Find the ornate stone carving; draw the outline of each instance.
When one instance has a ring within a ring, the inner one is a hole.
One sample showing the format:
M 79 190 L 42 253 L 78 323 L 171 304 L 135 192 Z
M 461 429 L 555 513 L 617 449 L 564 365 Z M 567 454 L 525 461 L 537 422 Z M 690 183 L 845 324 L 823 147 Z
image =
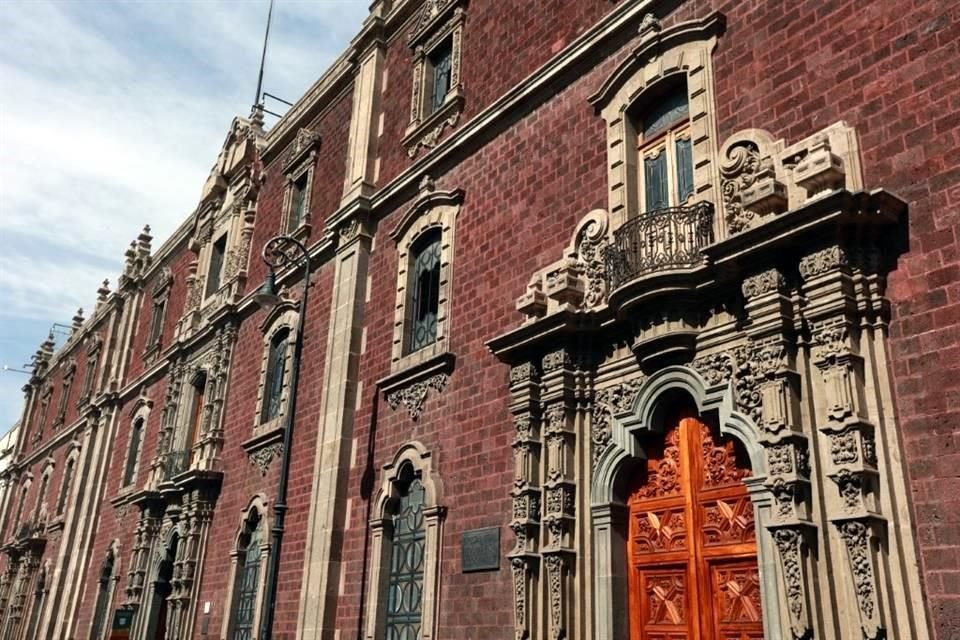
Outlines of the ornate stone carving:
M 428 29 L 432 21 L 451 5 L 459 0 L 427 0 L 423 5 L 415 18 L 408 36 L 408 41 L 413 42 Z
M 849 258 L 845 249 L 838 245 L 832 245 L 803 257 L 799 263 L 799 272 L 802 277 L 806 281 L 834 269 L 849 265 Z
M 563 609 L 563 576 L 565 569 L 565 562 L 562 556 L 558 554 L 552 554 L 545 558 L 548 580 L 549 609 L 551 636 L 552 640 L 561 640 L 566 637 L 566 630 L 563 623 L 564 614 Z
M 712 354 L 698 358 L 693 362 L 693 367 L 704 379 L 711 386 L 730 380 L 733 376 L 734 370 L 734 361 L 729 352 L 721 352 Z
M 536 367 L 530 362 L 525 362 L 510 368 L 510 373 L 509 380 L 511 386 L 530 381 L 536 377 Z
M 797 528 L 783 528 L 775 530 L 772 534 L 778 550 L 786 590 L 787 604 L 791 630 L 794 640 L 805 640 L 810 637 L 810 627 L 807 619 L 804 576 L 801 553 L 803 541 L 802 533 Z
M 397 390 L 387 394 L 386 398 L 390 407 L 395 410 L 401 405 L 405 406 L 411 418 L 417 420 L 421 416 L 429 390 L 442 391 L 449 381 L 449 375 L 445 373 L 438 373 L 402 389 Z
M 559 349 L 545 355 L 542 360 L 543 373 L 547 373 L 562 368 L 569 368 L 573 366 L 573 360 L 569 352 L 565 349 Z
M 812 360 L 821 366 L 834 364 L 837 358 L 850 353 L 850 348 L 848 340 L 848 329 L 845 321 L 841 318 L 835 318 L 815 323 L 812 328 Z
M 860 616 L 862 631 L 866 640 L 874 640 L 883 637 L 876 596 L 876 585 L 869 538 L 870 528 L 863 522 L 857 519 L 836 523 L 847 550 Z
M 515 626 L 515 636 L 516 640 L 526 640 L 530 637 L 527 625 L 527 590 L 526 586 L 527 580 L 527 574 L 526 563 L 522 558 L 511 558 L 511 568 L 513 580 L 514 594 Z
M 611 421 L 613 416 L 626 414 L 632 410 L 635 403 L 636 397 L 646 380 L 645 376 L 639 375 L 615 386 L 604 389 L 597 392 L 592 406 L 591 437 L 594 464 L 608 445 L 610 438 Z
M 786 285 L 786 281 L 782 273 L 778 269 L 772 268 L 745 278 L 742 284 L 742 292 L 747 301 L 764 294 L 781 291 Z
M 276 442 L 263 447 L 252 452 L 249 457 L 251 464 L 260 472 L 262 476 L 266 476 L 272 461 L 275 457 L 279 458 L 283 449 L 282 443 Z
M 605 302 L 607 294 L 607 271 L 604 257 L 604 251 L 608 244 L 607 234 L 608 220 L 607 216 L 595 216 L 580 229 L 576 243 L 578 250 L 578 265 L 586 280 L 583 302 L 583 306 L 587 308 L 595 307 Z
M 721 187 L 728 229 L 732 233 L 738 233 L 750 227 L 753 222 L 754 214 L 743 206 L 741 193 L 755 182 L 762 166 L 759 148 L 756 143 L 749 141 L 744 141 L 731 147 L 727 151 L 727 157 L 721 162 L 720 169 L 722 178 Z

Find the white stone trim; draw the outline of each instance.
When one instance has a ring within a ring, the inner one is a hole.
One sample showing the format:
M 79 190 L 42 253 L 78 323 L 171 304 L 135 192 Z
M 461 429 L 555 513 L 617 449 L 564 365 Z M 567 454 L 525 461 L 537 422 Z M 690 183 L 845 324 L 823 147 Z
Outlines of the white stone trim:
M 392 531 L 391 512 L 397 496 L 397 484 L 402 469 L 409 463 L 425 490 L 424 519 L 425 528 L 423 586 L 420 640 L 436 640 L 439 620 L 440 570 L 442 559 L 443 524 L 447 509 L 441 505 L 442 482 L 433 474 L 431 453 L 420 442 L 412 441 L 401 447 L 390 463 L 383 466 L 381 477 L 381 484 L 373 504 L 374 517 L 370 521 L 370 564 L 368 576 L 368 593 L 364 624 L 364 640 L 377 640 L 383 637 L 387 594 L 385 589 L 389 575 Z
M 153 406 L 153 402 L 143 394 L 141 394 L 130 417 L 129 422 L 130 428 L 127 432 L 132 435 L 132 428 L 138 420 L 142 420 L 142 430 L 138 447 L 136 453 L 131 450 L 129 438 L 126 444 L 126 452 L 123 461 L 123 466 L 121 469 L 120 490 L 131 489 L 136 486 L 142 462 L 142 454 L 145 438 L 147 431 L 149 416 Z M 136 456 L 136 460 L 130 483 L 124 483 L 124 477 L 131 454 Z

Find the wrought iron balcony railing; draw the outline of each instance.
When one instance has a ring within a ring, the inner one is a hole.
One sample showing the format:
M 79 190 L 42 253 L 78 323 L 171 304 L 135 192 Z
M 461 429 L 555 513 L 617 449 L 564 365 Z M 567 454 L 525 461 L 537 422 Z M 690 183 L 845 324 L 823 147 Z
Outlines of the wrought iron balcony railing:
M 189 468 L 190 458 L 190 450 L 172 450 L 164 454 L 164 479 L 169 480 L 178 475 L 184 472 Z
M 659 271 L 697 266 L 702 261 L 701 250 L 713 242 L 713 205 L 707 202 L 699 202 L 688 206 L 671 207 L 648 212 L 631 219 L 614 232 L 614 241 L 605 250 L 607 277 L 612 290 L 637 277 Z

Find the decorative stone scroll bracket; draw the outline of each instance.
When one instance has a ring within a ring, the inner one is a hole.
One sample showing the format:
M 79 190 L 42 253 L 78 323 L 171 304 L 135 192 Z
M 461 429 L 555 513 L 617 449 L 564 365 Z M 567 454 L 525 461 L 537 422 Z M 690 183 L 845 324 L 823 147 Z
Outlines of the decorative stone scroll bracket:
M 604 249 L 610 244 L 608 212 L 598 209 L 590 212 L 578 223 L 570 242 L 565 249 L 561 259 L 534 273 L 529 282 L 525 293 L 516 300 L 516 308 L 527 317 L 526 321 L 531 322 L 562 309 L 587 310 L 596 308 L 605 304 L 608 293 Z
M 864 187 L 859 160 L 859 144 L 854 128 L 841 121 L 787 147 L 783 140 L 775 140 L 766 130 L 750 129 L 736 133 L 723 144 L 720 151 L 721 190 L 727 228 L 730 234 L 735 234 L 763 223 L 784 212 L 801 207 L 809 201 L 836 189 L 860 190 Z

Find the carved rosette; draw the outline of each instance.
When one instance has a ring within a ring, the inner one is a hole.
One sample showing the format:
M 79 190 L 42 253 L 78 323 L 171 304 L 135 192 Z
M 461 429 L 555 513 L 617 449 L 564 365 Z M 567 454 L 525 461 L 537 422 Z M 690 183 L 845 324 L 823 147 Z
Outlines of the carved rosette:
M 400 389 L 390 392 L 386 397 L 387 402 L 392 409 L 396 410 L 402 405 L 406 408 L 411 418 L 416 421 L 421 417 L 429 391 L 433 390 L 439 393 L 443 390 L 449 381 L 449 375 L 445 373 L 439 373 Z

